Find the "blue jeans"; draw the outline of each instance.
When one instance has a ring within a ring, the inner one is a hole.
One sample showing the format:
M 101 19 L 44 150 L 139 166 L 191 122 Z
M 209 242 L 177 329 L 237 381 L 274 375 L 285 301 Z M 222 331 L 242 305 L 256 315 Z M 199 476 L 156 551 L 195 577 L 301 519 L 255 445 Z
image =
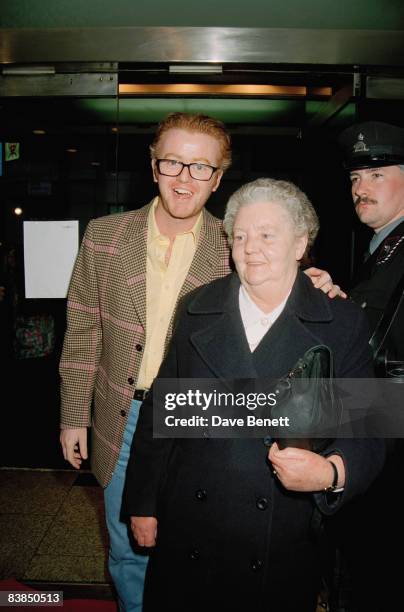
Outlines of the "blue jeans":
M 110 540 L 109 561 L 108 566 L 118 594 L 120 610 L 127 612 L 141 612 L 142 608 L 144 581 L 148 559 L 148 555 L 140 555 L 135 553 L 130 543 L 127 524 L 120 521 L 120 513 L 125 476 L 132 440 L 136 426 L 141 402 L 133 399 L 126 428 L 124 432 L 123 443 L 116 467 L 110 483 L 104 490 L 104 496 L 106 519 Z

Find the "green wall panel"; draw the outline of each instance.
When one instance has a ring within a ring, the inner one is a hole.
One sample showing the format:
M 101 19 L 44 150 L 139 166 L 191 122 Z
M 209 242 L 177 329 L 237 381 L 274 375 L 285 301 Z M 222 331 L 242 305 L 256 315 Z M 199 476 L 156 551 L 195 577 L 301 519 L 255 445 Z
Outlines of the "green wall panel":
M 210 27 L 215 26 L 293 28 L 372 29 L 402 29 L 404 25 L 404 4 L 403 0 L 261 0 L 223 0 L 219 3 L 215 0 L 204 0 L 200 3 L 189 0 L 156 0 L 150 1 L 136 0 L 0 0 L 0 26 L 10 28 L 49 28 L 131 26 L 191 26 Z

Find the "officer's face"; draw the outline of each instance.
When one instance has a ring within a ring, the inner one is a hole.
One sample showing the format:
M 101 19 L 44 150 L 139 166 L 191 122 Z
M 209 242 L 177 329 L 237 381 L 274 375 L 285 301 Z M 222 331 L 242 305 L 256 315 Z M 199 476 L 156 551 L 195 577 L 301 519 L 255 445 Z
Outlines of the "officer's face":
M 352 186 L 352 196 L 354 201 L 356 212 L 360 220 L 374 230 L 378 231 L 393 221 L 404 215 L 404 171 L 397 166 L 388 166 L 379 168 L 370 168 L 352 171 L 350 175 Z

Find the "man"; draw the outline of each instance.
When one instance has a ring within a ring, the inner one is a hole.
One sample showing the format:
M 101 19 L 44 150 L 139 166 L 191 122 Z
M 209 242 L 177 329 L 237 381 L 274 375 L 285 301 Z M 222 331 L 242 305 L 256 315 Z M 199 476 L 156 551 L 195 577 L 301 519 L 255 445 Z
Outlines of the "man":
M 390 301 L 403 277 L 404 265 L 404 129 L 384 123 L 371 121 L 351 126 L 341 134 L 340 141 L 344 154 L 344 165 L 350 174 L 353 203 L 360 221 L 373 230 L 374 234 L 350 295 L 367 312 L 371 337 L 377 330 L 384 312 L 391 319 Z M 394 609 L 400 598 L 401 581 L 393 550 L 401 551 L 404 544 L 402 533 L 402 520 L 397 502 L 403 489 L 402 470 L 403 454 L 402 441 L 391 442 L 389 458 L 382 475 L 361 502 L 347 515 L 342 531 L 353 584 L 355 612 L 377 612 Z M 384 357 L 391 362 L 404 361 L 404 309 L 402 304 L 396 314 L 383 346 Z M 387 376 L 389 365 L 382 375 Z
M 352 187 L 352 195 L 356 212 L 361 222 L 365 224 L 375 232 L 369 246 L 369 253 L 359 273 L 350 296 L 363 307 L 368 316 L 372 334 L 377 325 L 403 275 L 404 263 L 404 129 L 380 122 L 366 122 L 349 128 L 342 133 L 340 141 L 344 150 L 345 166 L 349 171 Z M 388 336 L 388 359 L 397 360 L 404 360 L 404 309 L 400 308 Z
M 151 149 L 152 178 L 158 185 L 159 195 L 149 204 L 138 210 L 93 220 L 88 225 L 74 270 L 69 291 L 67 328 L 60 366 L 62 407 L 61 412 L 61 442 L 65 458 L 77 469 L 87 456 L 87 428 L 92 426 L 92 467 L 95 475 L 105 490 L 106 519 L 110 537 L 109 569 L 117 590 L 120 606 L 127 612 L 140 612 L 142 605 L 143 585 L 147 556 L 135 554 L 130 543 L 126 524 L 120 521 L 121 498 L 127 461 L 140 405 L 157 372 L 171 331 L 173 314 L 178 299 L 193 288 L 225 275 L 229 271 L 228 250 L 221 223 L 203 208 L 210 194 L 218 188 L 223 174 L 231 162 L 230 138 L 221 122 L 205 116 L 174 113 L 161 122 Z M 94 395 L 93 415 L 91 408 Z

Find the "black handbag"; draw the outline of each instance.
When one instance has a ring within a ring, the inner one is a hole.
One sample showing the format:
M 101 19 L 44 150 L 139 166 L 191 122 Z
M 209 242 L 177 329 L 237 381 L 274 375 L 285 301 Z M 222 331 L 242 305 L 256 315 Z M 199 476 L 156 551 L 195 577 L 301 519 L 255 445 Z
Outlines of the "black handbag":
M 271 418 L 289 417 L 289 428 L 282 427 L 282 432 L 286 437 L 274 435 L 280 448 L 290 446 L 309 449 L 315 452 L 322 452 L 334 439 L 342 418 L 342 403 L 335 390 L 334 377 L 333 357 L 330 348 L 325 345 L 318 345 L 310 348 L 297 362 L 287 375 L 278 380 L 275 390 L 277 400 L 271 411 Z

